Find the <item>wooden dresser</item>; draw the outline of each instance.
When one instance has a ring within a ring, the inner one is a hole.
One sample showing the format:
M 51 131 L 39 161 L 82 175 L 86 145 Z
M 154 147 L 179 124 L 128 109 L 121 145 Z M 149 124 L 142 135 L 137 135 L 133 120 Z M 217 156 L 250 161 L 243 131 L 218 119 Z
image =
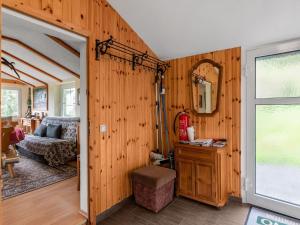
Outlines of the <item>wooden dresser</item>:
M 218 207 L 222 207 L 227 203 L 228 197 L 227 187 L 226 154 L 226 148 L 203 147 L 177 143 L 175 146 L 175 157 L 177 176 L 177 182 L 176 192 L 177 196 L 183 196 L 189 198 Z
M 36 128 L 40 125 L 41 121 L 41 119 L 33 118 L 20 118 L 20 122 L 19 123 L 24 130 L 25 133 L 28 134 L 33 134 Z

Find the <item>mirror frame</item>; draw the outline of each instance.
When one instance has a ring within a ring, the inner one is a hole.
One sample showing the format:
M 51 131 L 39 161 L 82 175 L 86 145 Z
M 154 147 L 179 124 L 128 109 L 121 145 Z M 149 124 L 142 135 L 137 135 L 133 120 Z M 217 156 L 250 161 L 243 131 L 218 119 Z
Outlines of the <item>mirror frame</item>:
M 220 64 L 210 59 L 202 59 L 196 63 L 192 68 L 189 73 L 189 77 L 191 100 L 192 111 L 197 115 L 200 116 L 208 116 L 206 117 L 212 116 L 217 112 L 218 112 L 221 95 L 222 83 L 223 70 L 223 66 Z M 194 70 L 198 68 L 201 64 L 205 64 L 203 63 L 208 63 L 212 65 L 213 67 L 217 67 L 219 70 L 219 76 L 218 87 L 218 91 L 216 103 L 216 108 L 213 112 L 209 113 L 200 113 L 195 110 L 194 107 L 193 93 L 192 86 L 193 85 L 192 80 L 192 75 Z

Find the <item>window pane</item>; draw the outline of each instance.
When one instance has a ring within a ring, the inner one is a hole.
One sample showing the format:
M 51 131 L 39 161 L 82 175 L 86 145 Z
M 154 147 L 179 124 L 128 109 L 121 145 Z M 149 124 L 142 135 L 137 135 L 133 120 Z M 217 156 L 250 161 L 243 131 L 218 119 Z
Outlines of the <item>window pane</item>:
M 300 51 L 293 52 L 285 53 L 275 55 L 267 56 L 256 58 L 256 97 L 259 98 L 289 97 L 300 97 Z
M 1 103 L 2 101 L 1 108 L 1 115 L 2 117 L 15 116 L 19 116 L 19 90 L 7 89 L 1 89 Z
M 63 91 L 63 116 L 75 116 L 76 114 L 75 110 L 76 108 L 76 95 L 75 88 L 64 88 Z
M 257 105 L 256 108 L 256 193 L 273 198 L 300 205 L 300 144 L 300 122 L 299 118 L 300 112 L 300 105 Z

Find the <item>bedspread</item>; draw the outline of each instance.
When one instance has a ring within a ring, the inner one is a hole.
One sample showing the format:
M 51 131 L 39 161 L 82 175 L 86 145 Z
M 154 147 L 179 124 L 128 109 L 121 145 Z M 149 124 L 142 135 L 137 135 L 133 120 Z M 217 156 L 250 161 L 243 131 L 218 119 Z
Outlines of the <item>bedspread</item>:
M 46 137 L 42 137 L 30 135 L 26 135 L 25 139 L 19 143 L 17 145 L 29 151 L 30 152 L 43 156 L 50 166 L 56 166 L 64 164 L 68 161 L 74 159 L 76 156 L 76 147 L 73 145 L 77 145 L 74 142 L 67 140 L 50 138 Z

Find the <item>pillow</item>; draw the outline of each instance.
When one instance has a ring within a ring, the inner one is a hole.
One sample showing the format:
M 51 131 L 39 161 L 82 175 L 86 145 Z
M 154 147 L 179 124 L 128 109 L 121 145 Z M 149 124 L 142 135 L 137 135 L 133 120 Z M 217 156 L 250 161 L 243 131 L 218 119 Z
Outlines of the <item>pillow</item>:
M 43 124 L 40 124 L 40 126 L 36 128 L 34 132 L 34 136 L 36 136 L 45 137 L 46 135 L 47 130 L 47 126 Z
M 58 125 L 48 124 L 47 129 L 46 136 L 50 138 L 53 138 L 60 139 L 61 135 L 62 125 Z

